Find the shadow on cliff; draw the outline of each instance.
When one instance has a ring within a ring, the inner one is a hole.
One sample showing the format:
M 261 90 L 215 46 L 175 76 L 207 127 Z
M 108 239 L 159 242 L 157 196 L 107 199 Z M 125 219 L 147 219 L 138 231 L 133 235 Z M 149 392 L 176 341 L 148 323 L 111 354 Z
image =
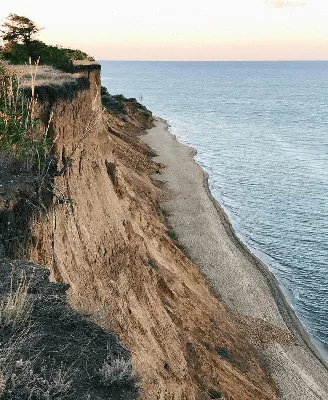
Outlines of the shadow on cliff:
M 69 286 L 65 284 L 48 282 L 49 271 L 33 263 L 4 259 L 0 261 L 0 343 L 0 399 L 104 399 L 127 400 L 136 399 L 138 392 L 137 379 L 132 370 L 129 352 L 118 341 L 114 334 L 106 331 L 89 321 L 87 317 L 71 309 L 66 302 L 65 292 Z

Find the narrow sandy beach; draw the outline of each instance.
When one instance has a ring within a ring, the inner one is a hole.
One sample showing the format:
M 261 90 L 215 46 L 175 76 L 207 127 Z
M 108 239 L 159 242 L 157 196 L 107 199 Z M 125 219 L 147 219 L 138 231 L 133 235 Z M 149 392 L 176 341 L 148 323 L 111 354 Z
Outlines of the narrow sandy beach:
M 200 269 L 214 293 L 219 297 L 237 314 L 251 319 L 266 326 L 292 333 L 293 339 L 288 345 L 272 339 L 268 330 L 268 339 L 258 348 L 268 371 L 278 387 L 281 399 L 291 400 L 328 399 L 328 372 L 327 367 L 287 303 L 280 290 L 274 277 L 262 263 L 254 257 L 242 243 L 237 239 L 225 214 L 219 205 L 212 197 L 208 189 L 206 174 L 193 159 L 195 151 L 177 141 L 173 135 L 168 133 L 166 121 L 157 119 L 155 125 L 142 139 L 160 155 L 154 159 L 168 166 L 155 179 L 167 182 L 167 186 L 171 193 L 170 199 L 163 204 L 169 215 L 169 222 L 192 260 Z

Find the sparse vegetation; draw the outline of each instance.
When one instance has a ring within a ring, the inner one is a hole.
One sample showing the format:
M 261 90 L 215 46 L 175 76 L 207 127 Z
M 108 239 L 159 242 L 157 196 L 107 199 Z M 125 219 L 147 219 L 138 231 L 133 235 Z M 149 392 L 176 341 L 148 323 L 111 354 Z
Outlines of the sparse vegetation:
M 101 98 L 103 106 L 111 113 L 116 115 L 120 115 L 124 117 L 127 113 L 127 104 L 132 103 L 140 113 L 144 116 L 148 118 L 152 118 L 152 113 L 145 106 L 140 103 L 134 98 L 125 98 L 122 94 L 114 95 L 109 94 L 107 88 L 102 86 L 101 89 Z
M 65 85 L 65 84 L 74 82 L 82 76 L 78 73 L 72 74 L 73 73 L 64 72 L 49 66 L 45 65 L 41 66 L 39 64 L 35 78 L 35 85 L 39 87 L 42 86 L 52 87 Z M 13 65 L 7 68 L 14 71 L 18 74 L 19 80 L 20 85 L 23 90 L 31 86 L 31 67 L 28 65 Z
M 6 312 L 2 314 L 0 329 L 0 398 L 20 400 L 35 399 L 43 400 L 62 399 L 71 400 L 84 399 L 135 400 L 138 396 L 137 378 L 133 372 L 129 353 L 120 344 L 113 333 L 107 332 L 91 322 L 84 316 L 72 310 L 66 303 L 65 294 L 68 285 L 49 283 L 48 272 L 41 267 L 25 262 L 0 260 L 0 277 L 2 284 L 0 288 L 0 303 Z
M 31 90 L 32 94 L 30 98 L 26 98 L 20 85 L 19 74 L 15 71 L 11 71 L 2 64 L 0 64 L 0 150 L 1 164 L 10 163 L 16 167 L 22 167 L 26 170 L 30 170 L 44 162 L 50 142 L 46 131 L 43 135 L 38 132 L 34 112 L 36 101 L 34 97 L 34 89 L 35 77 L 37 65 L 34 70 L 31 66 Z
M 172 240 L 177 240 L 177 236 L 175 232 L 176 231 L 170 230 L 169 231 L 168 229 L 167 234 Z
M 223 397 L 221 392 L 220 392 L 215 389 L 210 388 L 208 392 L 211 399 L 221 399 Z
M 180 250 L 187 255 L 187 251 L 184 245 L 180 242 L 178 237 L 175 231 L 169 228 L 167 231 L 167 234 L 172 241 L 175 246 Z M 163 216 L 165 219 L 165 223 L 167 224 L 167 214 L 165 217 Z
M 219 355 L 224 359 L 227 361 L 230 361 L 230 355 L 228 350 L 224 347 L 219 347 L 215 349 L 218 355 Z
M 31 296 L 29 296 L 28 291 L 28 283 L 23 272 L 18 282 L 14 282 L 12 277 L 11 281 L 11 285 L 9 293 L 4 297 L 0 303 L 0 327 L 4 328 L 8 327 L 13 328 L 17 328 L 25 325 L 27 320 L 29 319 L 32 306 Z
M 122 358 L 112 359 L 108 355 L 106 359 L 103 363 L 101 367 L 98 372 L 99 377 L 102 384 L 107 387 L 113 385 L 113 384 L 118 385 L 122 385 L 129 384 L 135 381 L 136 377 L 132 370 L 132 365 L 130 360 L 126 360 Z

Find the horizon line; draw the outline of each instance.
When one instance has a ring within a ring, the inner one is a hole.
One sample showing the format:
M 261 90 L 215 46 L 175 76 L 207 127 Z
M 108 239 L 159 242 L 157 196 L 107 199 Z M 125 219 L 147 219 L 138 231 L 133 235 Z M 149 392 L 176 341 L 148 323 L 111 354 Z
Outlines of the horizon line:
M 327 59 L 284 59 L 256 60 L 157 60 L 149 59 L 145 60 L 125 59 L 105 59 L 95 58 L 96 61 L 100 61 L 121 62 L 323 62 L 328 61 L 328 57 Z

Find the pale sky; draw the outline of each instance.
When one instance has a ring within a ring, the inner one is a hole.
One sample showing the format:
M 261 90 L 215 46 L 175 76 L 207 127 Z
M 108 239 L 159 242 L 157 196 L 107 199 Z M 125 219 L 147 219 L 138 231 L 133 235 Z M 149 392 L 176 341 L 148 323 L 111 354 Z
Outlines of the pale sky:
M 15 0 L 7 1 L 1 0 L 0 18 L 2 22 L 9 13 L 14 13 L 28 17 L 44 28 L 38 38 L 49 44 L 55 44 L 83 50 L 97 59 L 120 60 L 287 60 L 328 59 L 328 0 L 161 0 L 124 0 L 120 1 L 102 0 L 85 1 L 63 0 Z

